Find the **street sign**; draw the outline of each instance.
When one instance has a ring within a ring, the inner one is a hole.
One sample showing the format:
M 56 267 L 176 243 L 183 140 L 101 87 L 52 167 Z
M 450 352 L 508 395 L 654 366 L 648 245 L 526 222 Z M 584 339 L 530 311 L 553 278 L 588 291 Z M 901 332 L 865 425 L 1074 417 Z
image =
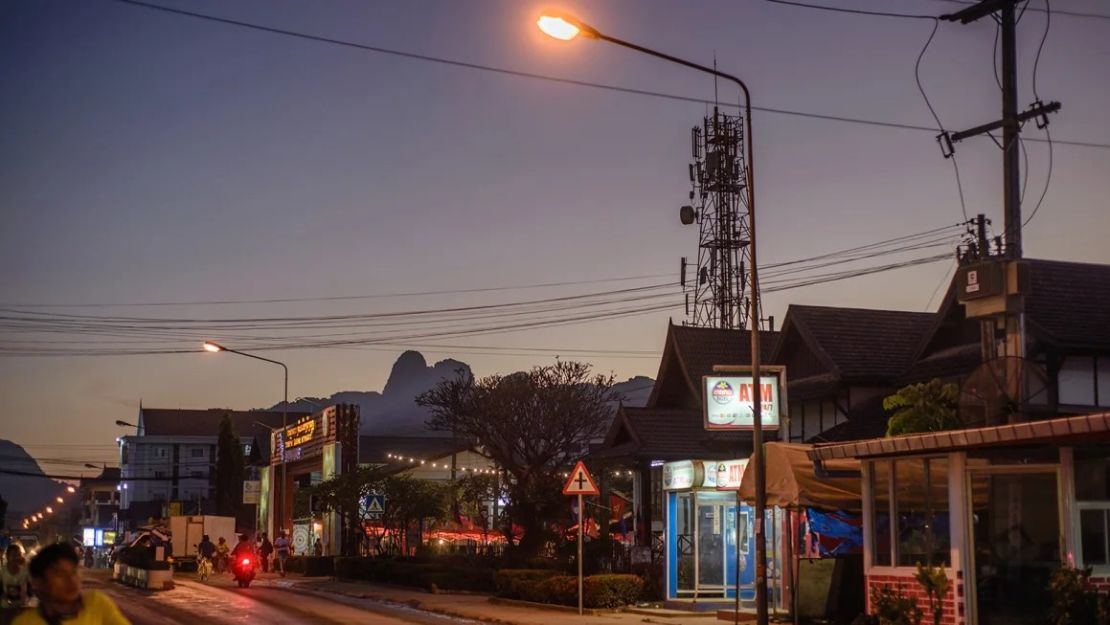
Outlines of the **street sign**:
M 385 497 L 384 495 L 370 495 L 367 499 L 367 514 L 375 516 L 379 516 L 384 513 Z
M 595 496 L 600 494 L 598 487 L 582 461 L 578 461 L 561 491 L 565 495 L 576 495 Z

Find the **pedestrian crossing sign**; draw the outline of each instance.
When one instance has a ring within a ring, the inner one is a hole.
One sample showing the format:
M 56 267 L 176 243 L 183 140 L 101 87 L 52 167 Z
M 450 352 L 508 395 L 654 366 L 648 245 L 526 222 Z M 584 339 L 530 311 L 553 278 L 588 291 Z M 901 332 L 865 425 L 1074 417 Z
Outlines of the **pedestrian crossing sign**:
M 367 508 L 367 514 L 376 516 L 384 514 L 384 507 L 385 499 L 384 495 L 371 495 L 368 497 Z
M 582 461 L 578 461 L 569 476 L 562 490 L 564 495 L 584 495 L 593 496 L 599 494 L 599 490 L 595 482 Z

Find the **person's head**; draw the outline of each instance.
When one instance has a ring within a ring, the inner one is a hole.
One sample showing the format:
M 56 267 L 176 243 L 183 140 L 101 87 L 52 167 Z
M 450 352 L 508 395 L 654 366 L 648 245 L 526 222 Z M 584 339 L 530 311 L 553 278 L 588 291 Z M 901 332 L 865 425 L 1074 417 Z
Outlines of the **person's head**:
M 225 538 L 221 536 L 221 537 L 218 538 L 218 543 L 221 544 L 225 544 L 226 542 Z
M 67 544 L 59 543 L 42 548 L 32 559 L 29 566 L 29 572 L 35 592 L 44 603 L 64 603 L 77 601 L 80 597 L 81 585 L 78 569 L 79 559 L 73 547 Z
M 151 546 L 152 542 L 151 537 L 148 535 L 141 537 L 140 544 L 142 546 L 147 547 Z
M 13 562 L 22 563 L 24 556 L 23 546 L 19 542 L 11 543 L 6 550 L 6 562 Z
M 267 533 L 266 532 L 262 532 L 261 534 L 261 538 L 264 539 L 268 538 L 267 537 Z
M 209 535 L 205 534 L 203 535 L 202 536 L 202 542 L 210 542 L 210 539 Z
M 244 533 L 245 534 L 240 534 L 238 537 L 239 542 L 247 542 L 249 539 L 248 535 Z

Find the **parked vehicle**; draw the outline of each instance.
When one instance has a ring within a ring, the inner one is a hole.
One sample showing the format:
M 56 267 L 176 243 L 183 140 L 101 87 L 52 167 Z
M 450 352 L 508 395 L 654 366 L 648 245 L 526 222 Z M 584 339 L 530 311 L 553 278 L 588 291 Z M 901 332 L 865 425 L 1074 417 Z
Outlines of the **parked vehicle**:
M 194 567 L 197 563 L 197 556 L 196 545 L 200 543 L 204 535 L 208 535 L 214 542 L 220 537 L 225 537 L 231 541 L 235 535 L 235 517 L 208 515 L 183 515 L 170 517 L 169 521 L 173 550 L 172 556 L 177 567 Z

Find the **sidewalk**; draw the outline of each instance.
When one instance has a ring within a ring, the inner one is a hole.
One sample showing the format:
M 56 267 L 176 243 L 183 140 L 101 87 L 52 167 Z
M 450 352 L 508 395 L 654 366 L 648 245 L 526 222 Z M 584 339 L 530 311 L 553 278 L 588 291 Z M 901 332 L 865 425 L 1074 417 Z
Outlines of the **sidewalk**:
M 513 603 L 492 602 L 488 595 L 441 592 L 434 594 L 417 589 L 358 582 L 346 582 L 328 578 L 308 578 L 292 575 L 285 578 L 268 575 L 258 580 L 260 584 L 293 591 L 406 604 L 414 608 L 454 617 L 504 625 L 547 625 L 555 623 L 570 625 L 615 625 L 637 623 L 652 623 L 670 625 L 718 625 L 714 613 L 704 614 L 653 608 L 641 609 L 637 608 L 622 612 L 597 610 L 595 614 L 578 615 L 575 609 L 548 609 Z

